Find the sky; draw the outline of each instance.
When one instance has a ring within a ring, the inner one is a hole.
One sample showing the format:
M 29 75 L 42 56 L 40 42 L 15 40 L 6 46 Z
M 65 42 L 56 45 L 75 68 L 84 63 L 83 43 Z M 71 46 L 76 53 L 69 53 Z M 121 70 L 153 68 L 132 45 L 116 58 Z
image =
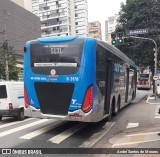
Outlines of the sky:
M 120 6 L 121 2 L 125 2 L 127 0 L 88 0 L 88 21 L 90 22 L 95 21 L 99 21 L 101 24 L 102 31 L 102 35 L 104 36 L 105 20 L 107 20 L 109 16 L 114 16 L 116 13 L 117 15 L 120 9 Z

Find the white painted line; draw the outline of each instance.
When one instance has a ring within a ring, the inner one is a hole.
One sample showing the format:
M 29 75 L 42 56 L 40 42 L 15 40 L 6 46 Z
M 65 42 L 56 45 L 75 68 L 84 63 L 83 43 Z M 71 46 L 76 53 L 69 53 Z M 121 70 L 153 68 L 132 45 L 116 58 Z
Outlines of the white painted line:
M 153 118 L 160 118 L 160 116 L 156 116 Z
M 22 121 L 10 122 L 6 124 L 1 125 L 0 128 L 4 128 L 12 125 L 21 123 L 31 120 L 36 119 L 34 118 L 29 118 L 27 119 L 26 119 Z
M 82 123 L 84 124 L 80 124 L 69 129 L 57 135 L 52 138 L 49 139 L 48 142 L 55 143 L 57 143 L 58 144 L 72 135 L 76 132 L 80 130 L 86 126 L 88 124 Z
M 31 123 L 18 127 L 10 130 L 5 131 L 0 133 L 0 137 L 2 137 L 13 133 L 18 131 L 23 130 L 30 127 L 43 123 L 49 121 L 49 119 L 41 119 L 41 120 Z
M 46 127 L 40 129 L 32 132 L 23 136 L 19 137 L 22 139 L 30 139 L 35 137 L 50 130 L 55 128 L 58 127 L 58 126 L 64 124 L 61 122 L 57 122 L 53 124 Z
M 152 100 L 156 98 L 154 97 L 149 97 L 148 101 L 149 100 Z
M 160 139 L 156 139 L 158 140 L 152 140 L 144 141 L 134 142 L 130 142 L 122 143 L 114 144 L 113 143 L 112 148 L 114 147 L 121 146 L 134 144 L 143 143 L 150 142 L 159 141 Z
M 139 126 L 139 123 L 128 123 L 127 128 L 126 126 L 127 130 L 129 128 L 134 128 Z
M 150 99 L 148 98 L 147 97 L 146 103 L 155 105 L 156 104 L 158 106 L 160 106 L 160 103 L 152 103 L 148 102 Z M 154 96 L 153 98 L 151 98 L 151 101 L 152 99 L 153 100 Z
M 146 135 L 156 134 L 160 133 L 160 131 L 158 132 L 153 132 L 141 133 L 135 134 L 125 135 L 131 137 L 133 136 L 137 136 Z
M 160 114 L 159 113 L 155 113 L 155 116 L 160 116 Z
M 95 144 L 107 134 L 115 124 L 117 122 L 107 122 L 106 125 L 101 129 L 103 129 L 102 132 L 98 132 L 91 137 L 89 138 L 91 139 L 89 139 L 83 143 L 80 147 L 91 147 Z

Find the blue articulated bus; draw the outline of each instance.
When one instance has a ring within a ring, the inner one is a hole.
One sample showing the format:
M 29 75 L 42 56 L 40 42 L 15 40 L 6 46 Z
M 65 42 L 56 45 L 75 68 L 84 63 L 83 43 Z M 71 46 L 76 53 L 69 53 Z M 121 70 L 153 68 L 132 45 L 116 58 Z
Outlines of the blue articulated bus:
M 96 122 L 109 119 L 113 116 L 117 114 L 119 110 L 131 102 L 135 98 L 136 94 L 137 67 L 134 62 L 125 55 L 119 50 L 113 46 L 93 38 L 76 36 L 53 36 L 55 37 L 38 38 L 38 39 L 27 42 L 24 48 L 24 85 L 25 107 L 31 111 L 30 117 L 51 118 L 57 118 L 65 120 L 88 122 Z

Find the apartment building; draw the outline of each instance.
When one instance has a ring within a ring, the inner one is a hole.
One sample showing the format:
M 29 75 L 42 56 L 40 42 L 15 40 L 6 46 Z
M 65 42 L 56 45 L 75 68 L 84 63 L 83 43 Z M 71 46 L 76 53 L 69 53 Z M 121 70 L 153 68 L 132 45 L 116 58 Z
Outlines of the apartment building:
M 32 1 L 30 0 L 10 0 L 13 2 L 27 10 L 31 12 L 32 12 Z
M 106 41 L 110 43 L 111 43 L 111 33 L 113 33 L 115 31 L 117 23 L 117 15 L 109 17 L 108 18 L 107 22 L 105 22 L 105 28 L 109 30 L 104 31 L 106 32 Z
M 39 16 L 41 21 L 41 25 L 42 37 L 50 36 L 54 36 L 59 35 L 57 36 L 65 35 L 63 36 L 70 35 L 84 35 L 84 36 L 88 35 L 88 9 L 87 0 L 32 0 L 32 11 L 35 15 Z
M 108 42 L 109 40 L 108 25 L 108 20 L 106 20 L 105 23 L 105 41 Z
M 95 21 L 93 22 L 89 22 L 89 36 L 94 38 L 102 40 L 102 36 L 101 27 L 101 23 L 99 21 Z

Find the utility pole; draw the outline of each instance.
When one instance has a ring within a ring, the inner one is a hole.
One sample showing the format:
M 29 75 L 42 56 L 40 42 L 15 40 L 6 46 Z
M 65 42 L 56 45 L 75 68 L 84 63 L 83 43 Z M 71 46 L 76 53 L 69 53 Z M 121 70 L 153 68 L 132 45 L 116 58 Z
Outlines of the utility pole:
M 9 79 L 9 75 L 8 64 L 8 47 L 7 32 L 7 22 L 6 24 L 7 20 L 7 15 L 9 14 L 5 11 L 7 10 L 4 10 L 4 21 L 5 19 L 4 28 L 4 32 L 3 30 L 4 37 L 4 41 L 3 45 L 5 56 L 5 71 L 6 81 L 10 80 Z
M 155 41 L 156 40 L 154 40 L 151 38 L 138 37 L 134 36 L 129 36 L 129 38 L 141 39 L 145 40 L 149 40 L 153 42 L 155 46 L 155 60 L 154 58 L 155 64 L 155 69 L 154 74 L 158 73 L 157 72 L 157 45 Z
M 154 53 L 155 59 L 154 57 L 155 64 L 155 68 L 154 75 L 158 74 L 157 73 L 157 43 L 155 42 L 156 41 L 151 38 L 138 37 L 134 36 L 129 36 L 129 38 L 139 39 L 148 40 L 152 41 L 154 43 L 155 47 L 154 51 L 156 52 Z M 157 93 L 156 86 L 155 82 L 154 80 L 153 89 L 153 93 L 155 93 L 155 101 L 156 99 L 156 91 Z

